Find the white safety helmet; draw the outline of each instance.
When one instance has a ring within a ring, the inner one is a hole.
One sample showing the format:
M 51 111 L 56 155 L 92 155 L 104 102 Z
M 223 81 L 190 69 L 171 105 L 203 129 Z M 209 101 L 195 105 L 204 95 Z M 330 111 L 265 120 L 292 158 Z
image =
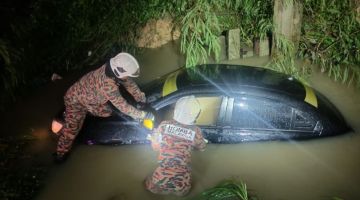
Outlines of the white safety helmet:
M 173 119 L 180 123 L 188 125 L 192 125 L 195 121 L 199 115 L 201 111 L 200 105 L 196 98 L 192 95 L 193 96 L 188 96 L 180 98 L 176 103 L 174 111 L 174 114 Z
M 131 55 L 123 52 L 116 55 L 116 56 L 110 59 L 110 66 L 111 70 L 116 78 L 133 77 L 138 77 L 140 72 L 139 65 L 136 59 Z

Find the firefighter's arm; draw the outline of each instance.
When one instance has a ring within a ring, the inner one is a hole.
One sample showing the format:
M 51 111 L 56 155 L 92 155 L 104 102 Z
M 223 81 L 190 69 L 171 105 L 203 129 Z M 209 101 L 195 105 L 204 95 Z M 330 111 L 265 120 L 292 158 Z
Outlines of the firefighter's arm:
M 149 141 L 150 139 L 152 149 L 155 151 L 159 151 L 160 150 L 161 136 L 160 131 L 159 133 L 157 129 L 154 129 L 154 131 L 151 135 L 149 134 L 147 138 Z
M 126 78 L 122 83 L 123 85 L 126 89 L 134 98 L 137 102 L 141 102 L 144 103 L 146 102 L 146 98 L 144 93 L 140 90 L 137 84 L 130 78 Z
M 103 90 L 104 90 L 108 99 L 113 105 L 115 107 L 120 111 L 125 114 L 135 119 L 140 120 L 144 119 L 146 112 L 139 110 L 128 103 L 121 95 L 115 83 L 113 84 L 108 84 L 110 83 L 106 84 Z
M 196 131 L 194 143 L 195 144 L 195 148 L 201 151 L 204 151 L 207 143 L 209 142 L 203 137 L 203 136 L 200 128 L 197 128 Z

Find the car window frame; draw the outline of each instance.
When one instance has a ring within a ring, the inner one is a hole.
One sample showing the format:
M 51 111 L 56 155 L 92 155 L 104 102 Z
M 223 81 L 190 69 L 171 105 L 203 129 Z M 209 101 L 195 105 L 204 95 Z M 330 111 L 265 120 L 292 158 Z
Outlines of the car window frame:
M 194 95 L 196 97 L 220 97 L 221 99 L 221 106 L 224 99 L 224 95 L 218 91 L 214 90 L 214 91 L 203 92 L 185 91 L 178 91 L 160 99 L 155 103 L 152 107 L 157 111 L 176 102 L 176 101 L 182 97 L 190 95 Z M 219 122 L 219 115 L 225 114 L 226 109 L 225 111 L 220 107 L 219 113 L 215 122 L 214 125 L 197 125 L 200 127 L 204 128 L 209 127 L 207 128 L 212 128 L 216 127 L 217 128 L 222 127 L 225 125 L 223 123 Z
M 234 95 L 234 97 L 229 97 L 227 102 L 226 109 L 222 112 L 226 112 L 222 114 L 225 115 L 225 119 L 223 122 L 223 127 L 226 128 L 234 130 L 236 129 L 240 130 L 253 131 L 259 130 L 260 131 L 267 131 L 272 130 L 276 131 L 293 132 L 304 132 L 317 134 L 321 134 L 321 129 L 319 133 L 316 129 L 321 120 L 315 108 L 309 105 L 305 102 L 303 105 L 306 109 L 306 111 L 300 110 L 295 105 L 300 103 L 300 101 L 288 99 L 285 101 L 281 100 L 281 98 L 274 98 L 274 96 L 269 97 L 269 96 L 247 94 L 246 95 L 247 98 L 257 98 L 268 99 L 272 102 L 282 101 L 281 102 L 282 104 L 288 106 L 291 110 L 292 114 L 293 114 L 295 109 L 299 111 L 304 112 L 310 115 L 315 115 L 315 119 L 318 121 L 314 121 L 314 126 L 313 130 L 299 130 L 294 127 L 294 122 L 291 122 L 289 129 L 271 129 L 259 128 L 255 129 L 251 128 L 242 128 L 235 126 L 231 124 L 233 116 L 234 104 L 236 98 L 241 98 L 241 96 L 245 94 L 241 94 L 239 95 Z
M 176 100 L 184 96 L 191 95 L 195 95 L 197 98 L 199 95 L 206 96 L 214 96 L 216 95 L 228 98 L 228 102 L 220 108 L 219 115 L 225 116 L 225 120 L 219 120 L 219 116 L 216 122 L 216 127 L 222 129 L 235 129 L 237 128 L 231 125 L 232 115 L 232 111 L 234 107 L 234 99 L 240 96 L 245 95 L 248 97 L 270 99 L 273 101 L 281 101 L 285 105 L 297 108 L 299 104 L 307 108 L 305 109 L 312 114 L 318 115 L 316 108 L 307 103 L 295 98 L 290 97 L 285 94 L 281 92 L 266 89 L 262 88 L 256 88 L 249 86 L 241 85 L 242 89 L 234 92 L 225 93 L 218 89 L 214 87 L 203 86 L 192 86 L 181 88 L 174 92 L 151 103 L 153 108 L 156 110 L 158 110 L 172 103 L 176 102 Z M 299 131 L 291 129 L 287 131 Z M 204 125 L 199 127 L 205 127 Z M 250 128 L 245 130 L 251 130 Z M 273 129 L 276 130 L 281 130 L 279 129 Z

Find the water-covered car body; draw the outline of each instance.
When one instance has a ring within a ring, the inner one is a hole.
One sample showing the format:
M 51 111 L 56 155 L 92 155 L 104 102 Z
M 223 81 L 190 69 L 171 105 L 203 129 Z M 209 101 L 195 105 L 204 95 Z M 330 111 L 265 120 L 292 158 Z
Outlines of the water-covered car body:
M 146 92 L 149 107 L 156 115 L 156 122 L 172 119 L 173 110 L 176 101 L 183 96 L 194 95 L 200 103 L 202 111 L 196 123 L 202 130 L 205 137 L 212 143 L 236 143 L 250 141 L 283 140 L 295 140 L 317 138 L 342 134 L 348 132 L 350 129 L 339 111 L 322 95 L 310 87 L 287 75 L 263 68 L 237 65 L 213 64 L 197 66 L 193 69 L 180 69 L 157 80 L 142 89 Z M 140 124 L 127 116 L 119 114 L 106 118 L 101 118 L 88 116 L 80 133 L 80 140 L 93 144 L 131 144 L 148 143 L 146 136 L 151 132 Z

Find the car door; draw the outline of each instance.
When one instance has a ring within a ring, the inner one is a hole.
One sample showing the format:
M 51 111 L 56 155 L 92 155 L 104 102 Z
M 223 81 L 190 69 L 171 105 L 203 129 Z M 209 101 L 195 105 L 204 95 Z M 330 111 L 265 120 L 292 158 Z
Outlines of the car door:
M 122 113 L 118 113 L 114 115 L 106 118 L 101 117 L 87 116 L 84 124 L 77 138 L 77 141 L 87 144 L 104 144 L 108 145 L 135 144 L 139 144 L 150 143 L 146 138 L 147 134 L 152 133 L 130 117 Z
M 223 115 L 219 117 L 224 125 L 222 141 L 224 143 L 234 143 L 248 141 L 270 140 L 279 139 L 288 139 L 293 137 L 292 129 L 292 120 L 293 112 L 291 107 L 282 102 L 263 97 L 242 95 L 234 98 L 228 98 L 226 107 L 226 111 Z
M 234 98 L 228 98 L 224 116 L 219 117 L 224 125 L 222 141 L 224 143 L 232 143 L 248 141 L 275 140 L 304 139 L 316 136 L 321 130 L 321 126 L 315 115 L 311 114 L 312 112 L 304 107 L 296 107 L 296 105 L 279 99 L 274 99 L 269 97 L 253 96 L 242 95 Z

